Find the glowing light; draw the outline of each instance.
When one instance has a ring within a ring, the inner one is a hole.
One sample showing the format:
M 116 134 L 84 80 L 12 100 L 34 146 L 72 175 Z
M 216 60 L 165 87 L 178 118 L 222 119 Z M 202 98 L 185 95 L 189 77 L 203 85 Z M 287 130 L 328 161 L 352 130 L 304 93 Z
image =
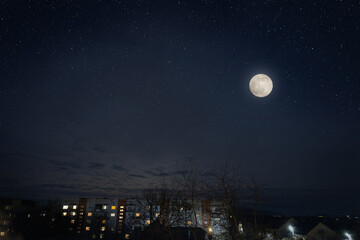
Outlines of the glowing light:
M 352 240 L 352 238 L 350 234 L 346 232 L 345 235 L 348 239 L 348 240 Z
M 293 239 L 294 237 L 294 227 L 290 225 L 289 226 L 288 228 L 289 230 L 292 234 Z

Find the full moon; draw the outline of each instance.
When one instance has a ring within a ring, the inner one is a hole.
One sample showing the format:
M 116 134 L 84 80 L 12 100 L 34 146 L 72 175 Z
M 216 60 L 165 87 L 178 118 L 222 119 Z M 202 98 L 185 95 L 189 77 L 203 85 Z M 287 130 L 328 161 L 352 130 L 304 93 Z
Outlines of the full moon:
M 256 74 L 250 81 L 249 86 L 251 93 L 257 97 L 264 97 L 268 96 L 271 92 L 273 88 L 273 84 L 272 81 L 269 76 L 268 76 L 264 74 Z

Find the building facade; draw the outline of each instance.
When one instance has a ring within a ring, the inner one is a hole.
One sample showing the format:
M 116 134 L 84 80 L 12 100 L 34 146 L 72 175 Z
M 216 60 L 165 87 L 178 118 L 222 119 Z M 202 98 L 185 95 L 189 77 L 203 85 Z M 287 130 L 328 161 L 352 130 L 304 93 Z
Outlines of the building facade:
M 69 230 L 81 235 L 88 235 L 88 237 L 95 239 L 107 239 L 116 236 L 120 239 L 128 239 L 133 232 L 137 230 L 142 230 L 153 222 L 158 221 L 165 225 L 172 227 L 195 227 L 200 228 L 212 235 L 214 240 L 224 232 L 222 219 L 226 216 L 225 208 L 218 202 L 206 200 L 197 200 L 193 201 L 187 200 L 174 200 L 165 202 L 160 205 L 154 204 L 150 205 L 143 199 L 130 198 L 122 199 L 98 198 L 81 198 L 79 199 L 69 199 L 62 202 L 62 215 L 68 218 L 70 222 Z

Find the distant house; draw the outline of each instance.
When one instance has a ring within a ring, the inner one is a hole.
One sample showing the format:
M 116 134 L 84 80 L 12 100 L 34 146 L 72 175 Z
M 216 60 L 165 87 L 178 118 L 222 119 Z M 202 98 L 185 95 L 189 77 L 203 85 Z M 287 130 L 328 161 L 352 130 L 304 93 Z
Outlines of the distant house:
M 331 229 L 324 224 L 320 222 L 310 231 L 306 234 L 306 239 L 309 240 L 333 240 L 342 239 L 341 236 Z
M 288 239 L 292 239 L 292 233 L 289 228 L 289 226 L 292 226 L 294 230 L 294 236 L 296 239 L 313 240 L 339 240 L 345 238 L 343 233 L 345 229 L 349 229 L 349 226 L 337 222 L 330 218 L 308 217 L 301 217 L 297 218 L 290 218 L 286 220 L 282 218 L 271 218 L 267 221 L 266 226 L 267 239 L 280 240 Z
M 296 226 L 298 222 L 298 221 L 293 218 L 275 217 L 271 217 L 267 219 L 266 218 L 265 227 L 265 231 L 268 239 L 273 239 L 277 240 L 289 238 L 291 237 L 291 233 L 289 230 L 289 226 Z
M 288 237 L 292 237 L 292 234 L 289 229 L 290 226 L 296 226 L 298 223 L 298 221 L 293 218 L 291 218 L 289 219 L 277 229 L 277 235 L 282 238 Z

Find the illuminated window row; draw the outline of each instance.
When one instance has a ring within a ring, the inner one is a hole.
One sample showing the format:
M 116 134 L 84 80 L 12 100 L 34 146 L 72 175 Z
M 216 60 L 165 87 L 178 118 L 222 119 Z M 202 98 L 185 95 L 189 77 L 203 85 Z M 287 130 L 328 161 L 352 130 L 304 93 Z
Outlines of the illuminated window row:
M 70 212 L 71 217 L 72 216 L 76 216 L 76 212 Z M 63 216 L 67 216 L 68 214 L 68 212 L 63 212 Z
M 90 231 L 91 228 L 88 226 L 84 229 L 87 231 Z M 104 226 L 100 228 L 101 231 L 105 231 L 106 229 Z
M 63 210 L 65 210 L 69 209 L 69 205 L 63 205 Z M 77 209 L 77 205 L 73 205 L 72 208 L 72 209 L 76 210 Z

